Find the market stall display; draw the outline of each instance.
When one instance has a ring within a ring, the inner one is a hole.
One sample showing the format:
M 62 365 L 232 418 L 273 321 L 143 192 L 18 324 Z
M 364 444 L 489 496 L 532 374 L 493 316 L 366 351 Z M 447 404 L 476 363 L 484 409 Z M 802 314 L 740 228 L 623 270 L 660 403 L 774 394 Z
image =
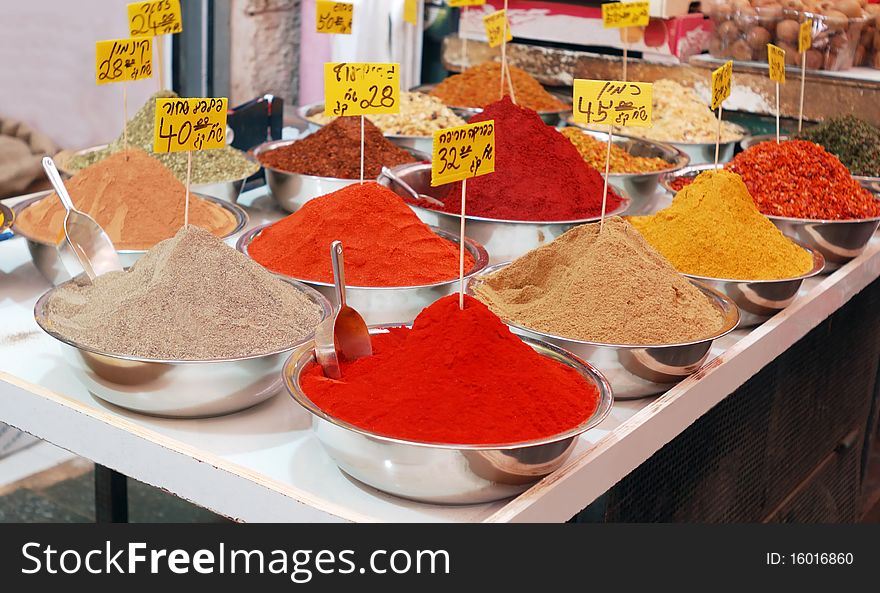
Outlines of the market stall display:
M 363 184 L 355 184 L 309 201 L 303 208 L 274 224 L 258 227 L 243 235 L 238 245 L 240 250 L 269 270 L 306 283 L 333 299 L 333 276 L 327 250 L 332 241 L 340 240 L 344 246 L 348 301 L 372 324 L 394 322 L 409 322 L 425 307 L 438 298 L 454 292 L 457 285 L 459 266 L 458 236 L 425 225 L 397 194 L 373 181 Z M 481 270 L 489 263 L 486 251 L 477 243 L 467 240 L 464 269 L 468 277 Z
M 285 379 L 293 397 L 313 414 L 313 422 L 318 438 L 340 467 L 354 477 L 386 492 L 426 502 L 471 503 L 500 499 L 520 492 L 561 465 L 569 455 L 575 437 L 599 423 L 609 410 L 612 395 L 603 377 L 591 367 L 572 356 L 538 342 L 521 340 L 481 303 L 466 296 L 463 311 L 455 294 L 437 301 L 418 315 L 411 328 L 391 327 L 373 332 L 373 355 L 342 366 L 342 380 L 326 379 L 307 348 L 292 357 L 285 370 Z
M 624 398 L 656 394 L 696 371 L 708 355 L 712 340 L 732 330 L 738 322 L 736 307 L 729 299 L 707 288 L 692 284 L 644 240 L 638 231 L 618 216 L 605 220 L 601 234 L 596 223 L 576 227 L 547 245 L 538 248 L 513 261 L 510 265 L 491 268 L 473 280 L 469 289 L 517 332 L 548 340 L 594 363 L 608 377 L 617 397 Z M 652 362 L 651 347 L 657 347 L 662 353 Z M 677 345 L 681 347 L 677 353 L 669 354 Z
M 803 130 L 794 138 L 810 141 L 820 145 L 827 151 L 836 156 L 856 178 L 880 178 L 880 129 L 863 120 L 851 115 L 845 115 L 830 119 Z
M 80 277 L 49 291 L 39 301 L 34 313 L 39 326 L 58 341 L 79 379 L 97 396 L 121 406 L 148 413 L 173 416 L 200 416 L 231 412 L 261 402 L 280 388 L 280 368 L 287 353 L 311 338 L 315 327 L 329 312 L 329 304 L 322 296 L 301 284 L 278 278 L 199 227 L 189 226 L 154 247 L 128 271 L 102 274 L 92 284 Z

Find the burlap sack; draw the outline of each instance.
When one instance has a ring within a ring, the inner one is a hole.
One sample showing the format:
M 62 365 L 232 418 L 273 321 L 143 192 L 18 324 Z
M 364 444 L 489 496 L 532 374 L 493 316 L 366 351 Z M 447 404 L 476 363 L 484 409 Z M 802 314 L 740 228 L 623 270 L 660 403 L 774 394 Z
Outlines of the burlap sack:
M 44 176 L 40 161 L 43 156 L 55 154 L 59 148 L 44 134 L 34 130 L 22 123 L 17 121 L 0 117 L 0 198 L 19 195 L 35 181 Z

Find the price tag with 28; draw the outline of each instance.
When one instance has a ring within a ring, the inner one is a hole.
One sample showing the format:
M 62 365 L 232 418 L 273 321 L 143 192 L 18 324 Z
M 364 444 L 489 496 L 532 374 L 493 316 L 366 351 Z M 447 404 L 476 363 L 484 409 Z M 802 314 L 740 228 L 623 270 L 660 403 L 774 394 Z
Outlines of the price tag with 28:
M 400 101 L 399 63 L 325 63 L 324 68 L 325 98 L 325 115 L 336 116 L 364 115 L 390 113 L 399 113 Z
M 652 83 L 644 83 L 575 79 L 573 87 L 574 102 L 573 113 L 574 121 L 587 124 L 600 124 L 620 126 L 652 127 Z
M 130 35 L 134 37 L 141 36 L 152 36 L 178 33 L 182 32 L 182 18 L 179 0 L 149 0 L 141 2 L 129 3 L 127 7 Z
M 431 185 L 436 186 L 494 172 L 495 158 L 495 136 L 494 119 L 462 126 L 435 131 L 433 135 L 432 156 L 432 176 Z
M 143 37 L 100 41 L 96 42 L 96 84 L 102 84 L 138 80 L 152 77 L 152 38 Z
M 226 144 L 227 112 L 227 98 L 171 98 L 169 99 L 156 99 L 153 151 L 159 153 L 223 148 Z

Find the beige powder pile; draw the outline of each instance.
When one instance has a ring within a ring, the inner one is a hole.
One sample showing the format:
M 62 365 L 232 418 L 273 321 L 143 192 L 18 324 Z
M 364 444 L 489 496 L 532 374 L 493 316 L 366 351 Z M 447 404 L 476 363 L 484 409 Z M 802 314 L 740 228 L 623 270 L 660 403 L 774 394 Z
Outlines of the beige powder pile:
M 47 304 L 47 316 L 51 329 L 68 339 L 103 352 L 159 359 L 198 360 L 251 356 L 290 348 L 311 334 L 321 318 L 321 309 L 301 292 L 201 228 L 190 226 L 152 248 L 128 272 L 112 272 L 99 276 L 93 284 L 72 284 L 58 290 Z
M 575 339 L 615 344 L 660 344 L 685 342 L 708 337 L 720 329 L 722 324 L 722 314 L 707 297 L 682 276 L 648 244 L 633 227 L 617 216 L 606 220 L 601 235 L 598 223 L 575 227 L 549 244 L 531 251 L 489 277 L 476 291 L 478 298 L 503 319 L 538 331 Z

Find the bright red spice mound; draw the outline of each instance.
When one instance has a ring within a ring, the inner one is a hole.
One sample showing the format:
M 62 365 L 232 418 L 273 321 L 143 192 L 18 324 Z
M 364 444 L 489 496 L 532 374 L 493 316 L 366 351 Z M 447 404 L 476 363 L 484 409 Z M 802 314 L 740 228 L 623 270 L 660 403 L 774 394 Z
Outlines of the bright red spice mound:
M 440 237 L 421 221 L 396 193 L 374 182 L 355 184 L 309 201 L 299 210 L 265 229 L 253 240 L 248 249 L 249 255 L 264 267 L 281 274 L 305 280 L 333 283 L 329 251 L 331 243 L 336 240 L 342 241 L 345 252 L 346 283 L 353 286 L 408 286 L 423 285 L 455 279 L 459 271 L 459 249 L 457 244 Z M 465 252 L 465 273 L 474 266 L 474 258 Z
M 587 165 L 572 143 L 554 128 L 545 124 L 535 111 L 517 106 L 506 97 L 487 106 L 483 111 L 472 118 L 471 123 L 494 119 L 496 145 L 495 172 L 468 180 L 467 189 L 466 214 L 476 216 L 508 220 L 552 221 L 574 220 L 600 216 L 604 181 L 598 171 Z M 444 199 L 444 212 L 460 213 L 461 183 L 450 184 L 450 190 Z M 619 196 L 609 187 L 606 211 L 611 212 L 620 205 Z
M 304 392 L 325 412 L 348 423 L 383 435 L 425 442 L 456 444 L 505 444 L 548 437 L 571 429 L 591 416 L 598 406 L 598 390 L 573 369 L 539 355 L 509 331 L 507 327 L 479 301 L 465 296 L 465 310 L 459 310 L 458 294 L 442 298 L 421 312 L 411 330 L 401 327 L 373 337 L 373 356 L 342 365 L 343 380 L 327 379 L 318 365 L 307 368 L 300 380 Z
M 853 178 L 845 166 L 833 155 L 817 144 L 801 140 L 789 140 L 778 144 L 774 141 L 763 142 L 753 146 L 738 155 L 724 167 L 740 175 L 748 188 L 758 209 L 766 215 L 820 220 L 859 219 L 880 216 L 880 203 Z

